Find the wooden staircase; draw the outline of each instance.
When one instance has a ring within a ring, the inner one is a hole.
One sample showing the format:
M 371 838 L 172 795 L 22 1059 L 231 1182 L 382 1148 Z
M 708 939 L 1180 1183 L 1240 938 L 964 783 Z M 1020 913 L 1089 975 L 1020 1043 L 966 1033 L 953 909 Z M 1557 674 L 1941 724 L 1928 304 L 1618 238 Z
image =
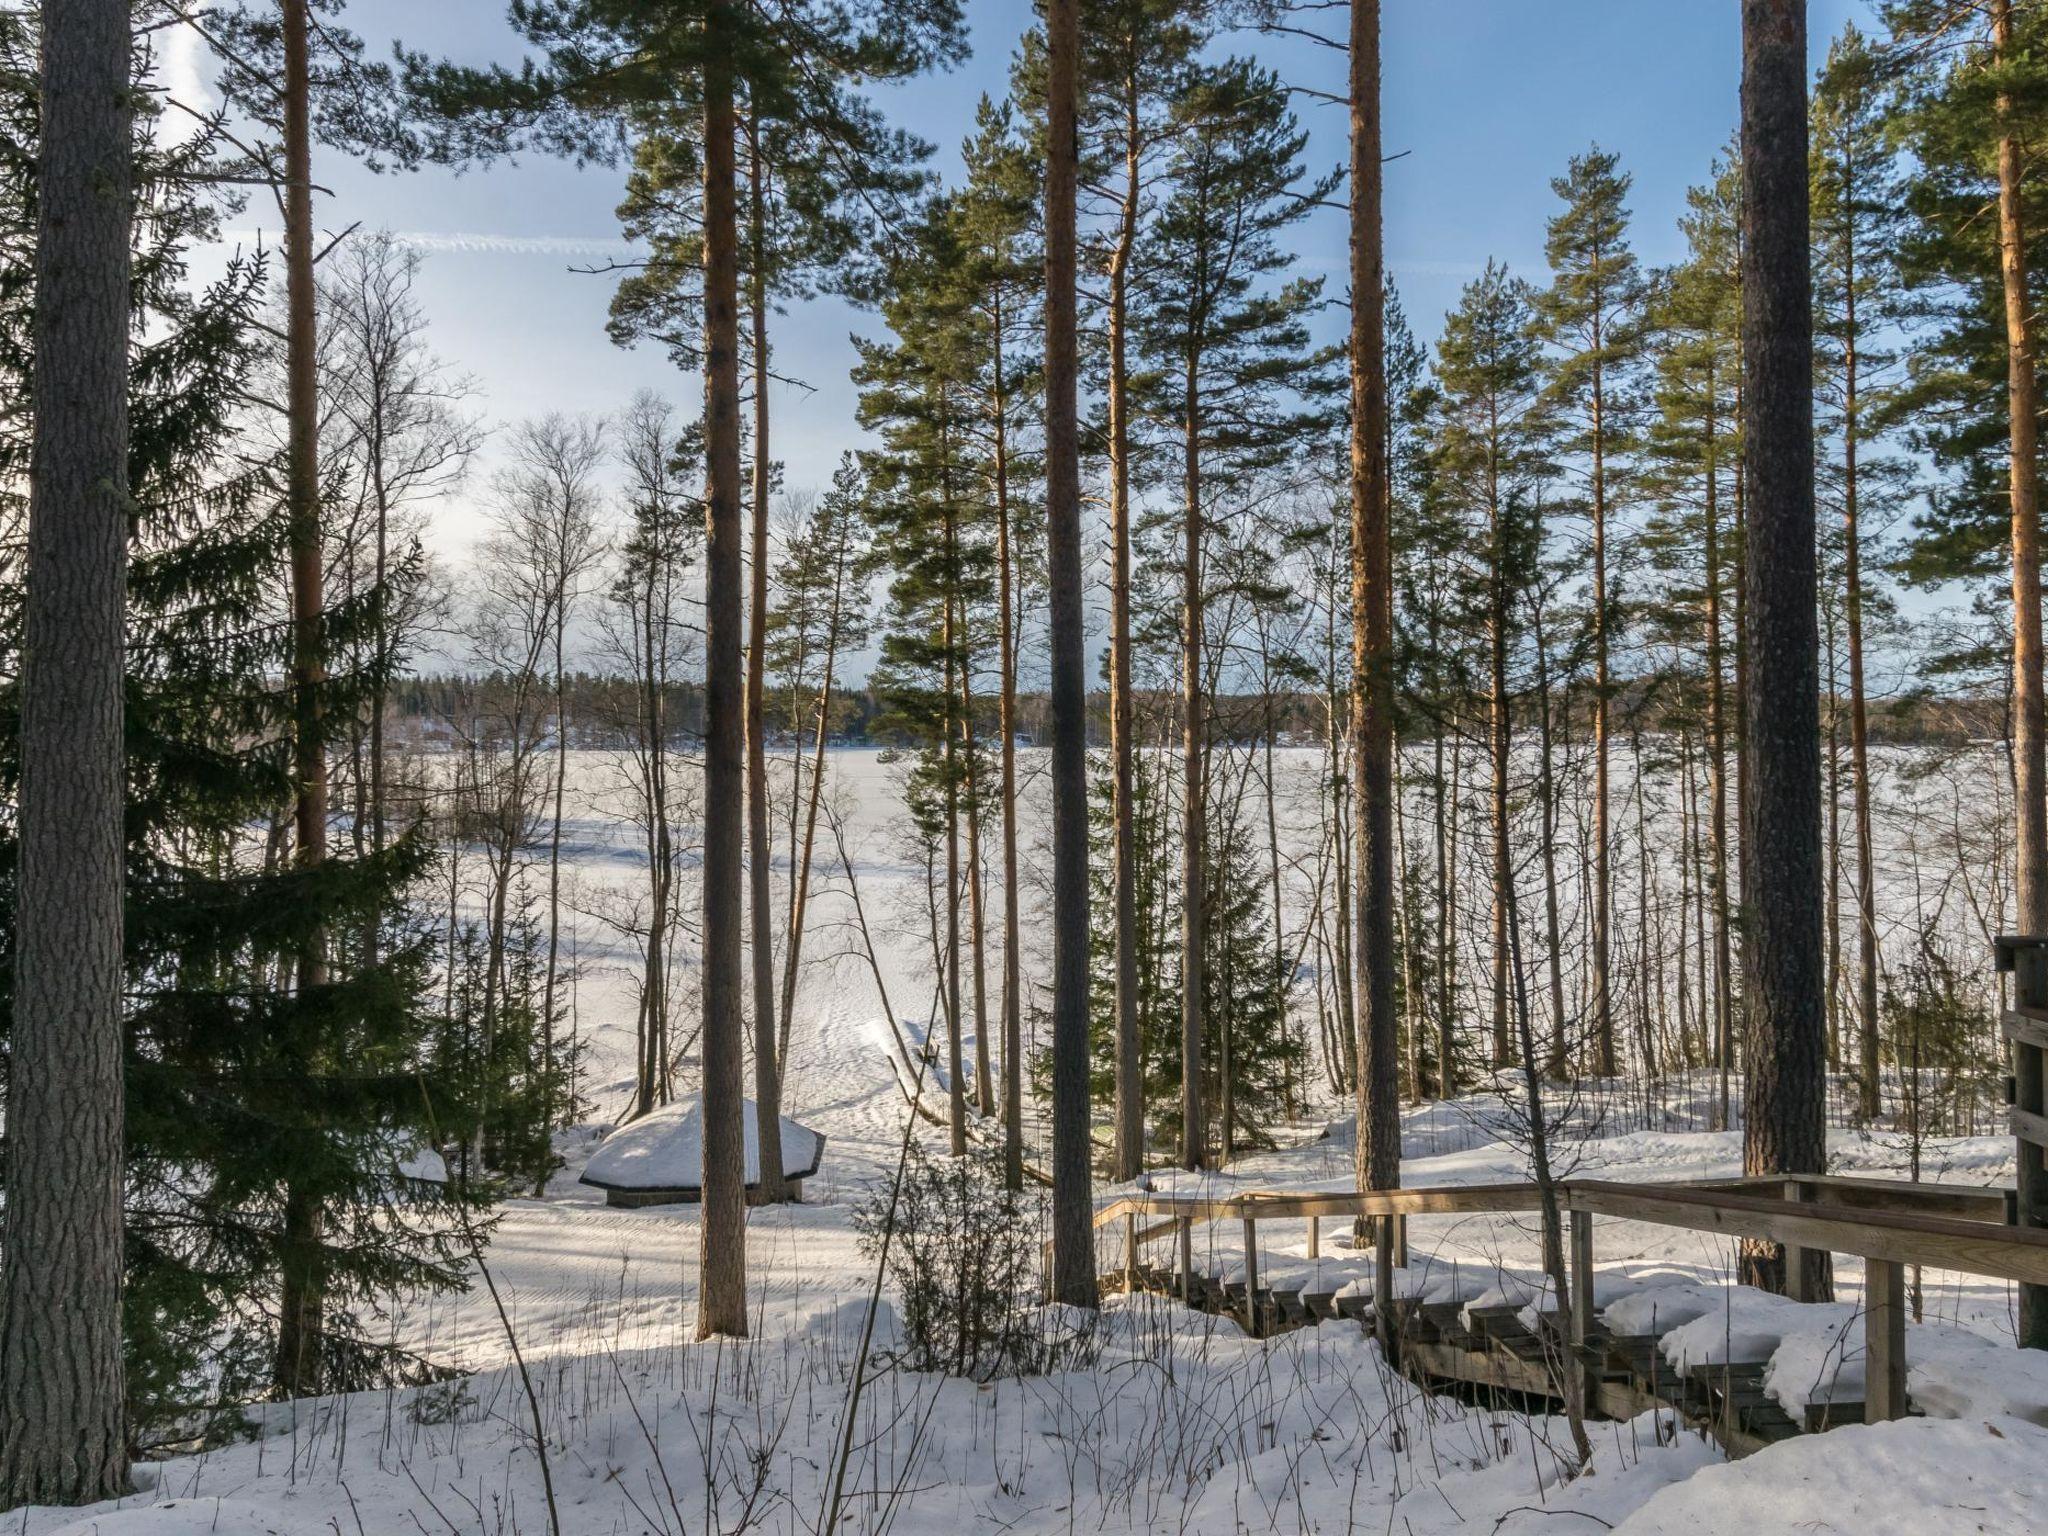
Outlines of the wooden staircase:
M 1400 1294 L 1392 1276 L 1404 1272 L 1410 1217 L 1531 1212 L 1539 1203 L 1533 1185 L 1502 1185 L 1333 1194 L 1247 1193 L 1219 1200 L 1134 1194 L 1100 1212 L 1097 1229 L 1123 1227 L 1124 1262 L 1104 1276 L 1113 1285 L 1172 1296 L 1201 1311 L 1231 1318 L 1251 1336 L 1263 1338 L 1305 1327 L 1353 1324 L 1377 1335 L 1396 1367 L 1429 1389 L 1545 1410 L 1564 1402 L 1565 1371 L 1577 1372 L 1589 1413 L 1618 1420 L 1661 1409 L 1740 1456 L 1796 1435 L 1908 1414 L 1902 1277 L 1905 1264 L 2032 1282 L 2048 1282 L 2048 1233 L 2009 1225 L 2005 1191 L 1818 1177 L 1673 1185 L 1567 1181 L 1555 1187 L 1558 1205 L 1568 1223 L 1570 1311 L 1484 1297 Z M 1796 1418 L 1764 1389 L 1768 1360 L 1738 1360 L 1673 1369 L 1660 1346 L 1664 1333 L 1617 1332 L 1595 1306 L 1594 1216 L 1858 1254 L 1868 1277 L 1862 1317 L 1869 1401 L 1812 1402 Z M 1375 1263 L 1337 1284 L 1320 1256 L 1320 1223 L 1334 1217 L 1370 1225 Z M 1194 1263 L 1192 1232 L 1197 1221 L 1243 1229 L 1241 1262 L 1218 1273 Z M 1307 1268 L 1262 1264 L 1258 1228 L 1297 1219 L 1307 1224 Z M 1170 1263 L 1153 1259 L 1161 1238 L 1177 1238 Z

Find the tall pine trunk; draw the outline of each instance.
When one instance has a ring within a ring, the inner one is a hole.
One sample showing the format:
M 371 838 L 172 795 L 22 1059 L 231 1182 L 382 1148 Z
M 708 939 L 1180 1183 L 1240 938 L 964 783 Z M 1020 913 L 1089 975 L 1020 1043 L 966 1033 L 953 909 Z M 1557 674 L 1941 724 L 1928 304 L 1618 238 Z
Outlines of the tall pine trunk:
M 991 1047 L 987 1011 L 985 886 L 982 841 L 982 780 L 974 714 L 971 656 L 962 656 L 961 696 L 967 838 L 965 878 L 968 909 L 968 940 L 972 969 L 972 1003 L 976 1037 L 975 1055 L 976 1111 L 989 1118 L 996 1114 Z
M 1845 201 L 1844 509 L 1845 611 L 1850 700 L 1850 736 L 1854 830 L 1857 854 L 1858 976 L 1858 1108 L 1861 1119 L 1874 1120 L 1880 1110 L 1878 987 L 1878 964 L 1867 702 L 1865 676 L 1859 504 L 1859 341 L 1853 201 Z
M 1505 565 L 1509 535 L 1496 480 L 1490 472 L 1488 491 L 1490 558 L 1488 612 L 1489 687 L 1489 744 L 1492 775 L 1491 811 L 1493 895 L 1492 916 L 1492 1065 L 1500 1069 L 1513 1063 L 1510 1039 L 1510 887 L 1513 876 L 1510 836 L 1511 701 L 1508 696 L 1508 581 Z
M 1699 995 L 1703 1035 L 1710 1017 L 1712 1062 L 1719 1074 L 1719 1090 L 1713 1121 L 1714 1129 L 1727 1129 L 1729 1120 L 1728 1081 L 1732 1052 L 1732 953 L 1729 873 L 1727 709 L 1724 670 L 1721 603 L 1722 565 L 1720 549 L 1718 431 L 1714 375 L 1710 361 L 1707 384 L 1704 516 L 1706 717 L 1711 833 L 1712 937 L 1714 964 L 1710 1014 L 1708 990 L 1702 985 Z M 1702 945 L 1706 944 L 1704 925 L 1697 930 Z
M 1192 349 L 1186 363 L 1184 380 L 1182 637 L 1182 858 L 1181 927 L 1182 1167 L 1192 1170 L 1207 1166 L 1206 1111 L 1203 1094 L 1206 859 L 1205 855 L 1206 749 L 1202 668 L 1203 620 L 1199 367 Z
M 1547 1058 L 1539 1065 L 1548 1076 L 1561 1079 L 1568 1074 L 1567 1008 L 1564 994 L 1562 940 L 1556 850 L 1559 812 L 1555 765 L 1556 749 L 1549 674 L 1550 661 L 1547 637 L 1540 606 L 1534 615 L 1534 639 L 1537 663 L 1538 793 L 1541 829 L 1540 852 L 1544 886 L 1545 953 L 1550 1011 L 1550 1036 Z
M 745 791 L 741 605 L 743 585 L 738 351 L 735 120 L 730 5 L 715 2 L 706 14 L 703 171 L 704 371 L 706 482 L 705 626 L 705 740 L 702 869 L 702 1213 L 698 1336 L 746 1336 L 746 1227 L 743 1131 L 744 977 L 742 962 L 742 808 Z
M 801 845 L 795 861 L 778 1014 L 778 1063 L 787 1062 L 816 839 L 824 782 L 828 738 L 848 581 L 852 575 L 846 542 L 843 536 L 836 549 L 812 749 L 810 782 L 803 798 Z M 792 818 L 797 813 L 792 792 Z
M 1353 0 L 1349 41 L 1350 199 L 1349 261 L 1351 308 L 1349 375 L 1351 414 L 1349 473 L 1352 530 L 1351 587 L 1353 638 L 1352 755 L 1357 929 L 1353 951 L 1357 1048 L 1355 1170 L 1360 1189 L 1395 1188 L 1400 1182 L 1399 1025 L 1395 1004 L 1395 917 L 1392 682 L 1393 612 L 1384 345 L 1380 96 L 1380 21 L 1378 0 Z
M 1138 81 L 1134 73 L 1123 80 L 1126 145 L 1122 210 L 1109 265 L 1107 405 L 1110 465 L 1111 598 L 1110 676 L 1113 852 L 1115 1061 L 1113 1178 L 1119 1182 L 1135 1178 L 1142 1171 L 1144 1152 L 1144 1088 L 1139 1021 L 1138 927 L 1134 789 L 1134 707 L 1132 673 L 1131 504 L 1128 343 L 1129 267 L 1138 232 L 1140 184 Z
M 1605 301 L 1597 298 L 1593 314 L 1591 396 L 1592 589 L 1594 660 L 1593 732 L 1594 784 L 1592 847 L 1594 892 L 1591 916 L 1592 1012 L 1595 1075 L 1615 1077 L 1619 1067 L 1612 998 L 1611 961 L 1612 896 L 1610 802 L 1610 656 L 1607 527 L 1608 517 L 1608 479 L 1606 458 Z M 1602 254 L 1596 248 L 1596 272 Z
M 0 1505 L 81 1504 L 116 1496 L 128 1486 L 122 1341 L 124 745 L 123 725 L 132 189 L 129 5 L 123 0 L 53 0 L 44 6 L 40 116 L 28 570 L 21 692 L 22 776 L 13 1019 L 7 1101 L 5 1241 L 0 1308 Z
M 1051 658 L 1053 962 L 1052 995 L 1052 1300 L 1085 1307 L 1097 1305 L 1089 1122 L 1087 709 L 1081 555 L 1076 312 L 1076 217 L 1079 0 L 1046 0 L 1047 126 L 1043 221 L 1046 241 L 1045 354 L 1045 466 Z
M 555 1028 L 559 976 L 562 832 L 568 760 L 567 695 L 565 648 L 567 618 L 568 576 L 566 563 L 556 571 L 558 585 L 554 610 L 553 659 L 553 696 L 556 743 L 550 829 L 548 891 L 548 945 L 544 975 L 541 1019 L 543 1088 L 542 1131 L 551 1134 L 555 1124 L 554 1078 L 556 1049 Z M 545 1174 L 541 1175 L 534 1194 L 537 1199 L 545 1194 Z
M 2018 927 L 2024 935 L 2048 933 L 2048 717 L 2044 717 L 2041 556 L 2039 496 L 2039 398 L 2026 251 L 2022 183 L 2025 152 L 2012 123 L 2015 107 L 2008 91 L 1997 95 L 2000 258 L 2007 336 L 2013 624 L 2012 703 L 2013 773 L 2015 794 Z M 2029 1347 L 2048 1347 L 2048 1287 L 2021 1287 L 2018 1336 Z M 2012 0 L 1992 0 L 1994 66 L 2005 66 L 2014 45 Z M 2041 1184 L 2040 1149 L 2021 1145 L 2020 1185 L 2025 1192 Z M 2038 1212 L 2024 1212 L 2022 1220 L 2038 1220 Z
M 994 328 L 993 396 L 996 504 L 996 560 L 998 572 L 1000 700 L 999 706 L 1004 902 L 1002 1019 L 1003 1045 L 1002 1109 L 1004 1178 L 1007 1189 L 1020 1193 L 1023 1187 L 1022 1111 L 1021 938 L 1015 745 L 1017 730 L 1017 648 L 1009 474 L 1006 389 L 1003 357 L 1001 291 L 997 290 Z M 1142 1102 L 1139 1098 L 1140 1130 L 1142 1134 Z
M 2013 618 L 2014 763 L 2017 810 L 2017 889 L 2019 930 L 2030 935 L 2048 933 L 2048 718 L 2044 718 L 2039 480 L 2039 397 L 2031 314 L 2022 182 L 2025 153 L 2010 122 L 2015 109 L 2008 92 L 1997 96 L 2000 255 L 2007 337 Z M 1992 0 L 1994 63 L 2002 67 L 2014 45 L 2012 0 Z
M 787 1199 L 780 1133 L 781 1070 L 778 1057 L 764 707 L 769 551 L 770 444 L 767 303 L 766 187 L 756 104 L 749 112 L 747 128 L 749 152 L 750 315 L 754 385 L 754 419 L 751 497 L 751 548 L 745 712 L 749 896 L 751 909 L 751 959 L 754 1000 L 754 1077 L 759 1180 L 756 1199 L 767 1204 Z
M 312 870 L 325 862 L 327 840 L 327 768 L 321 696 L 325 675 L 323 624 L 324 599 L 318 447 L 319 409 L 310 154 L 309 19 L 305 0 L 282 0 L 281 19 L 285 72 L 284 88 L 288 538 L 292 573 L 295 817 L 298 864 Z M 300 1397 L 321 1391 L 325 1301 L 325 1272 L 321 1209 L 301 1188 L 287 1188 L 280 1260 L 279 1329 L 273 1375 L 280 1396 Z M 327 980 L 324 933 L 311 934 L 298 961 L 301 992 L 323 987 Z
M 954 506 L 949 489 L 942 491 L 947 578 L 944 602 L 943 641 L 945 688 L 943 763 L 945 810 L 945 935 L 942 962 L 945 981 L 944 1002 L 947 1028 L 950 1149 L 953 1156 L 963 1156 L 967 1150 L 966 1093 L 962 1040 L 959 825 L 960 821 L 960 773 L 954 715 L 958 702 L 960 631 L 956 618 L 956 591 L 960 575 Z
M 1816 601 L 1806 31 L 1804 0 L 1743 0 L 1743 436 L 1748 686 L 1744 692 L 1748 793 L 1744 796 L 1746 1012 L 1744 1163 L 1748 1175 L 1825 1171 L 1825 1010 Z M 1744 1278 L 1781 1289 L 1784 1282 L 1782 1249 L 1751 1243 L 1744 1252 Z M 1825 1295 L 1829 1260 L 1824 1250 L 1808 1250 L 1806 1295 Z

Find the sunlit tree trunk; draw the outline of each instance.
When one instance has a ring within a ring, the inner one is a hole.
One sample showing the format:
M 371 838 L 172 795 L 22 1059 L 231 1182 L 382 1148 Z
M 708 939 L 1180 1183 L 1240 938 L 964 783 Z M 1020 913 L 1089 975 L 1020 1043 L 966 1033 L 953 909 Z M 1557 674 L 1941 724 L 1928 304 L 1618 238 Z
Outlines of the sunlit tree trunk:
M 1202 680 L 1203 612 L 1199 369 L 1191 350 L 1184 375 L 1182 550 L 1182 855 L 1181 932 L 1182 1167 L 1195 1170 L 1207 1165 L 1206 1109 L 1203 1092 L 1206 857 L 1206 768 L 1205 697 Z

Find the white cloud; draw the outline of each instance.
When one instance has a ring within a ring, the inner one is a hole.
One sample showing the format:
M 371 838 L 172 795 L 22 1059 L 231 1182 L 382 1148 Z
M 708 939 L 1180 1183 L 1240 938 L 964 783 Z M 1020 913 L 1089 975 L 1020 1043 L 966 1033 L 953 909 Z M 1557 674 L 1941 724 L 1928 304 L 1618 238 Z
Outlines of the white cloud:
M 519 236 L 472 232 L 391 231 L 393 241 L 426 253 L 540 256 L 564 259 L 603 260 L 628 260 L 646 254 L 643 249 L 621 239 L 590 236 Z M 224 229 L 220 243 L 229 245 L 280 244 L 282 234 L 273 228 Z
M 171 143 L 182 143 L 199 130 L 200 119 L 217 105 L 209 79 L 206 51 L 196 30 L 182 25 L 166 29 L 157 61 L 158 80 L 168 96 L 190 112 L 172 106 L 165 114 L 162 132 Z M 209 0 L 193 0 L 191 8 L 195 14 L 204 10 Z

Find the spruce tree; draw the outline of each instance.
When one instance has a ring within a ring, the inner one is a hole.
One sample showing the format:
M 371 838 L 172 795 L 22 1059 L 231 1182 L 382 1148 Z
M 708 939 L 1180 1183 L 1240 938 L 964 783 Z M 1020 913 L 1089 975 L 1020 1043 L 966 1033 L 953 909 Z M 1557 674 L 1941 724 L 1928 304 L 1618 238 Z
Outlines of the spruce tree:
M 945 871 L 941 892 L 943 1004 L 947 1026 L 949 1119 L 955 1156 L 967 1150 L 967 1064 L 963 1050 L 963 905 L 980 873 L 962 859 L 961 832 L 977 824 L 982 773 L 969 692 L 995 588 L 991 444 L 986 433 L 991 352 L 984 337 L 977 264 L 947 198 L 930 204 L 909 248 L 895 263 L 883 314 L 897 336 L 893 346 L 861 342 L 861 420 L 880 434 L 883 446 L 867 459 L 869 507 L 879 547 L 892 569 L 892 610 L 878 681 L 890 718 L 924 747 L 911 786 L 930 833 L 943 844 Z M 977 1053 L 985 1062 L 990 1044 L 985 1027 L 978 1032 Z M 976 942 L 976 996 L 981 986 Z
M 212 133 L 161 144 L 144 132 L 136 179 L 151 192 L 133 231 L 135 337 L 125 372 L 132 556 L 127 583 L 123 1005 L 127 1098 L 124 1295 L 130 1420 L 138 1441 L 272 1385 L 283 1272 L 302 1255 L 286 1216 L 294 1191 L 324 1212 L 318 1258 L 326 1300 L 316 1353 L 324 1377 L 346 1388 L 413 1376 L 416 1364 L 369 1334 L 366 1309 L 391 1290 L 464 1284 L 461 1237 L 440 1201 L 393 1202 L 400 1158 L 466 1126 L 470 1106 L 424 1081 L 436 1026 L 425 1001 L 433 946 L 413 914 L 412 893 L 430 858 L 423 838 L 407 831 L 362 860 L 334 860 L 316 872 L 279 866 L 250 831 L 290 816 L 293 699 L 272 684 L 287 670 L 291 631 L 276 608 L 290 519 L 275 438 L 245 409 L 271 359 L 260 315 L 268 272 L 245 258 L 204 289 L 193 289 L 184 252 L 216 234 L 218 210 L 195 193 L 228 173 Z M 390 590 L 371 586 L 323 616 L 344 654 L 367 656 Z M 344 966 L 317 992 L 279 987 L 314 931 L 333 933 Z M 11 800 L 23 766 L 19 713 L 0 708 L 0 785 Z M 374 668 L 337 671 L 328 694 L 337 711 L 359 710 L 384 677 Z M 27 326 L 39 299 L 18 251 L 6 249 L 3 289 L 27 300 L 7 324 Z M 0 648 L 20 653 L 22 592 L 5 589 Z M 12 394 L 28 395 L 19 331 L 0 353 Z M 10 915 L 19 893 L 12 830 L 0 857 Z M 27 439 L 0 434 L 11 479 L 26 469 Z M 417 572 L 397 561 L 390 581 L 402 590 Z M 6 155 L 15 176 L 33 155 Z

